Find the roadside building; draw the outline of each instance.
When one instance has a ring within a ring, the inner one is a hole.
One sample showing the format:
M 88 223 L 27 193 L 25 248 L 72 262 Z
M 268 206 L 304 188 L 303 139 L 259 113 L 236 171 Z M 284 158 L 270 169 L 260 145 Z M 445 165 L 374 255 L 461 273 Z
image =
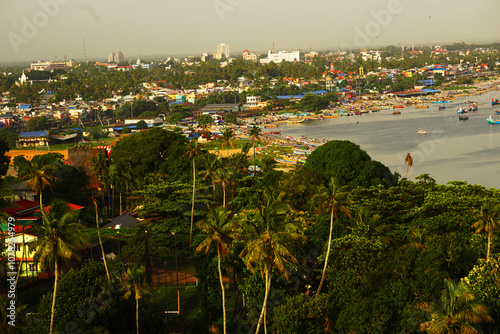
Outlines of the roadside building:
M 20 133 L 18 141 L 16 143 L 16 147 L 18 148 L 22 147 L 37 146 L 48 146 L 50 141 L 49 136 L 49 131 L 33 131 L 31 132 L 22 132 Z

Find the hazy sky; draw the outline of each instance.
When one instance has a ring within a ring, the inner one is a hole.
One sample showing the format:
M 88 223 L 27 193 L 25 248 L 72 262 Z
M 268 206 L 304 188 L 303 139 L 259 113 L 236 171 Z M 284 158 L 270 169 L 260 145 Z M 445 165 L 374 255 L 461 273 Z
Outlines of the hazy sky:
M 138 55 L 181 54 L 199 55 L 203 52 L 216 52 L 216 45 L 224 42 L 230 45 L 232 54 L 246 49 L 261 52 L 270 49 L 274 41 L 276 50 L 325 50 L 329 49 L 371 47 L 393 44 L 417 45 L 430 43 L 479 42 L 500 41 L 500 0 L 356 0 L 352 1 L 300 0 L 151 0 L 144 1 L 115 0 L 7 0 L 0 2 L 0 62 L 48 60 L 56 57 L 81 60 L 85 38 L 87 58 L 105 60 L 112 51 L 122 51 L 127 59 Z

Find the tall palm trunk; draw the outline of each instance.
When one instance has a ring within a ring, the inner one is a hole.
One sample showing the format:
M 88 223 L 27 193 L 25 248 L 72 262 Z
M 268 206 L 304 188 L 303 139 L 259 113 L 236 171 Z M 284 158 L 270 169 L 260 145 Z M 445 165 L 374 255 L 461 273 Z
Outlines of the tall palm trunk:
M 222 184 L 223 190 L 223 207 L 225 207 L 226 199 L 226 188 L 225 183 Z
M 320 283 L 317 291 L 315 297 L 316 298 L 318 297 L 322 288 L 326 275 L 326 271 L 328 263 L 329 256 L 331 248 L 331 243 L 333 228 L 333 222 L 334 214 L 333 207 L 332 205 L 331 213 L 330 228 L 328 242 L 326 256 L 324 266 Z
M 217 246 L 218 256 L 218 264 L 219 278 L 221 286 L 222 293 L 222 297 L 223 317 L 223 333 L 226 334 L 226 314 L 225 295 L 225 291 L 222 274 L 221 267 L 221 261 L 220 246 Z
M 104 266 L 105 266 L 106 273 L 108 281 L 109 282 L 111 281 L 110 278 L 109 270 L 107 264 L 105 253 L 103 247 L 102 241 L 100 233 L 100 229 L 98 219 L 98 208 L 96 199 L 94 197 L 94 201 L 96 212 L 96 225 L 98 234 L 98 238 L 102 254 Z
M 25 246 L 26 248 L 25 240 L 25 236 L 24 231 L 25 225 L 23 225 L 22 228 L 22 251 L 21 260 L 16 277 L 14 289 L 15 291 L 17 288 L 18 280 L 21 273 L 25 255 Z
M 256 151 L 253 139 L 252 141 L 253 151 L 253 160 L 254 170 L 254 174 L 255 176 L 256 168 Z
M 265 288 L 266 288 L 265 292 L 265 296 L 261 313 L 258 322 L 255 334 L 258 334 L 261 325 L 265 315 L 267 307 L 268 297 L 270 289 L 271 281 L 271 277 L 269 276 L 269 272 L 270 271 L 266 270 L 265 275 L 265 280 L 266 284 Z M 264 324 L 265 328 L 266 333 L 267 332 L 267 328 L 266 324 Z
M 490 251 L 491 244 L 493 239 L 493 232 L 489 231 L 491 232 L 488 232 L 488 237 L 487 250 L 487 254 L 486 261 L 490 260 L 489 259 Z
M 136 296 L 135 300 L 136 298 L 136 333 L 139 334 L 139 298 L 137 298 L 137 291 L 135 291 Z
M 191 218 L 190 231 L 190 245 L 192 241 L 193 222 L 194 220 L 194 209 L 195 191 L 195 175 L 196 177 L 195 168 L 195 161 L 193 156 L 193 183 L 192 202 Z
M 49 334 L 52 334 L 53 332 L 53 328 L 55 309 L 56 297 L 58 278 L 58 262 L 56 258 L 55 265 L 55 273 L 54 271 L 55 277 L 54 288 L 52 301 L 51 312 L 50 325 Z
M 39 193 L 40 209 L 41 210 L 43 209 L 42 194 L 42 190 L 40 190 Z

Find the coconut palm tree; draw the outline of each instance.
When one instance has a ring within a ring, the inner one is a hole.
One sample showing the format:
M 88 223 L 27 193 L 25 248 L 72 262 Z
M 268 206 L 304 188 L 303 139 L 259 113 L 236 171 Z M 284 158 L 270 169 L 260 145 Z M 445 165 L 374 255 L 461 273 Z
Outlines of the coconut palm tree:
M 109 165 L 109 159 L 106 158 L 103 153 L 99 153 L 95 157 L 91 159 L 92 164 L 91 168 L 100 186 L 104 191 L 108 189 L 110 184 L 109 179 L 110 170 Z
M 35 250 L 34 259 L 40 261 L 43 268 L 53 269 L 55 277 L 51 311 L 50 330 L 50 334 L 53 334 L 53 329 L 58 278 L 59 268 L 59 260 L 68 261 L 73 258 L 79 259 L 81 255 L 77 252 L 82 249 L 85 241 L 83 234 L 79 230 L 84 227 L 77 222 L 80 212 L 71 210 L 67 203 L 57 199 L 52 201 L 49 209 L 45 213 L 45 209 L 41 210 L 42 220 L 41 225 L 34 225 L 38 236 L 30 245 L 30 249 Z
M 221 184 L 223 192 L 223 201 L 222 203 L 225 208 L 226 204 L 226 189 L 232 177 L 233 172 L 230 169 L 226 168 L 221 168 L 223 169 L 219 169 L 216 173 L 217 181 Z
M 495 231 L 500 229 L 500 204 L 492 202 L 491 200 L 487 200 L 482 204 L 480 211 L 477 215 L 478 221 L 473 224 L 471 228 L 475 229 L 475 233 L 482 233 L 483 231 L 488 234 L 487 253 L 486 260 L 489 261 L 490 249 L 491 245 L 493 241 Z
M 405 180 L 409 171 L 409 168 L 412 167 L 413 163 L 413 158 L 410 153 L 407 153 L 406 157 L 405 158 L 405 163 L 407 166 L 406 172 L 404 178 Z
M 144 266 L 140 266 L 142 267 L 127 268 L 124 278 L 122 282 L 122 288 L 125 293 L 123 296 L 124 299 L 127 299 L 133 296 L 135 300 L 135 304 L 136 329 L 136 333 L 139 334 L 139 300 L 147 294 L 151 294 L 149 287 L 143 283 L 144 279 L 145 270 Z
M 225 295 L 225 291 L 221 267 L 221 259 L 228 253 L 232 240 L 232 238 L 236 230 L 236 223 L 231 219 L 232 212 L 227 210 L 225 207 L 209 207 L 209 211 L 204 221 L 199 221 L 197 225 L 203 233 L 207 234 L 207 236 L 196 249 L 195 254 L 196 255 L 205 249 L 206 256 L 214 246 L 217 248 L 219 277 L 222 293 L 223 319 L 223 332 L 226 333 L 226 318 Z
M 263 173 L 266 173 L 273 170 L 277 164 L 276 160 L 272 157 L 264 157 L 261 161 L 262 166 L 261 167 Z
M 252 141 L 253 153 L 253 161 L 254 159 L 253 165 L 256 166 L 256 156 L 255 145 L 255 141 L 259 142 L 260 140 L 260 135 L 262 131 L 261 128 L 258 127 L 254 125 L 251 129 L 249 133 L 249 135 Z
M 192 234 L 194 218 L 194 210 L 196 183 L 196 169 L 195 158 L 202 153 L 202 148 L 196 139 L 194 139 L 186 143 L 186 148 L 185 146 L 186 151 L 183 156 L 187 158 L 192 160 L 193 170 L 193 180 L 192 203 L 191 214 L 190 235 L 190 244 L 192 241 Z
M 331 248 L 331 243 L 333 231 L 334 216 L 337 221 L 339 213 L 340 214 L 349 218 L 351 217 L 351 212 L 347 205 L 351 204 L 349 189 L 347 186 L 338 186 L 336 183 L 334 178 L 331 178 L 328 187 L 322 187 L 312 199 L 313 203 L 320 201 L 319 209 L 321 210 L 326 207 L 329 208 L 330 214 L 330 227 L 324 266 L 320 283 L 316 293 L 316 298 L 319 296 L 326 276 L 326 271 Z
M 245 222 L 245 233 L 247 240 L 246 246 L 240 254 L 244 261 L 248 269 L 255 269 L 256 265 L 265 279 L 265 295 L 262 309 L 257 325 L 256 332 L 257 334 L 263 321 L 266 334 L 267 333 L 266 316 L 267 305 L 269 293 L 271 286 L 271 278 L 272 270 L 275 268 L 278 274 L 288 278 L 286 265 L 289 263 L 298 263 L 292 250 L 296 245 L 305 241 L 305 237 L 297 233 L 300 224 L 295 220 L 287 219 L 291 209 L 282 199 L 285 193 L 279 189 L 265 189 L 261 194 L 257 207 L 257 211 L 254 218 Z
M 222 132 L 223 141 L 222 145 L 222 149 L 225 147 L 227 147 L 227 157 L 229 157 L 229 146 L 231 146 L 234 150 L 234 145 L 232 140 L 234 136 L 234 132 L 231 128 L 227 127 Z
M 215 186 L 217 175 L 217 171 L 219 168 L 220 162 L 216 155 L 211 154 L 207 154 L 209 155 L 206 155 L 202 162 L 203 162 L 203 166 L 205 169 L 203 179 L 204 180 L 208 179 L 206 178 L 211 178 L 211 181 L 213 189 L 213 195 L 215 199 L 216 186 Z
M 104 250 L 100 232 L 99 219 L 98 211 L 98 207 L 96 199 L 94 197 L 93 201 L 95 206 L 96 220 L 96 226 L 98 234 L 98 239 L 100 246 L 101 250 L 106 273 L 108 281 L 109 282 L 111 282 L 111 279 L 107 264 L 106 258 Z
M 39 166 L 38 164 L 30 162 L 28 172 L 24 178 L 29 179 L 28 186 L 29 187 L 31 186 L 34 192 L 39 196 L 40 204 L 40 208 L 42 211 L 42 191 L 48 186 L 52 192 L 55 184 L 58 180 L 55 174 L 55 169 L 50 165 Z
M 450 280 L 445 280 L 445 287 L 438 302 L 424 303 L 419 305 L 419 308 L 428 314 L 432 319 L 421 324 L 420 329 L 431 334 L 480 334 L 472 325 L 484 322 L 492 323 L 493 319 L 489 316 L 487 307 L 481 304 L 476 302 L 476 298 L 469 286 L 461 282 L 456 283 Z

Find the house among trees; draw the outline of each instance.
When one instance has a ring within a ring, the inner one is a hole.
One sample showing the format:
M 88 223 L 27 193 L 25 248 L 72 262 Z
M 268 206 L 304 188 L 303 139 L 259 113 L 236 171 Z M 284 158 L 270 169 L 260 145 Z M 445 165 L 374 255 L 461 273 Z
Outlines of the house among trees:
M 33 131 L 31 132 L 22 132 L 20 133 L 18 141 L 16 143 L 16 147 L 18 148 L 22 147 L 37 146 L 48 146 L 50 142 L 49 135 L 49 131 Z
M 40 265 L 34 261 L 34 257 L 35 251 L 28 248 L 29 243 L 37 239 L 37 235 L 36 231 L 32 226 L 34 222 L 41 219 L 39 202 L 24 199 L 14 202 L 8 207 L 1 211 L 8 216 L 14 218 L 15 224 L 15 233 L 13 237 L 15 246 L 15 258 L 16 266 L 22 262 L 21 276 L 35 277 L 34 276 L 40 277 L 41 270 Z M 13 242 L 7 233 L 3 231 L 8 231 L 8 224 L 3 222 L 0 226 L 2 231 L 0 237 L 6 245 Z M 84 207 L 68 203 L 68 207 L 72 210 L 80 210 Z M 50 209 L 50 205 L 43 208 L 46 212 Z

